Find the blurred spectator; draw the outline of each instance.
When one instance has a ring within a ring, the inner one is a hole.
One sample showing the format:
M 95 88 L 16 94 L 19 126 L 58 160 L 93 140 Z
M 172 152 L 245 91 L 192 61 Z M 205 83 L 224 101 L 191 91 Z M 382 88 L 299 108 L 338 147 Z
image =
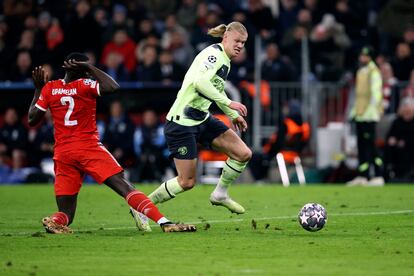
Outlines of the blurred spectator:
M 38 29 L 39 25 L 39 23 L 37 19 L 34 15 L 28 15 L 24 20 L 24 28 L 27 29 L 35 31 Z
M 17 42 L 20 35 L 24 28 L 24 20 L 30 13 L 33 9 L 34 1 L 1 1 L 3 10 L 2 9 L 2 14 L 3 14 L 7 22 L 9 28 L 9 32 L 7 33 L 7 37 L 8 41 L 12 43 L 14 47 Z
M 165 21 L 165 28 L 161 38 L 161 47 L 163 48 L 167 48 L 171 45 L 171 41 L 173 33 L 175 32 L 179 33 L 182 37 L 183 41 L 188 44 L 189 39 L 187 31 L 180 25 L 177 22 L 176 16 L 173 14 L 170 15 L 168 15 Z
M 160 40 L 156 35 L 152 34 L 151 33 L 148 37 L 142 40 L 141 41 L 136 47 L 135 50 L 135 57 L 137 61 L 140 61 L 144 55 L 144 49 L 149 46 L 156 48 L 157 50 L 160 49 Z
M 156 0 L 158 1 L 150 0 L 141 0 L 140 2 L 149 12 L 150 16 L 152 16 L 157 20 L 163 21 L 169 14 L 173 14 L 175 12 L 176 8 L 177 5 L 176 0 Z
M 118 53 L 122 58 L 122 63 L 125 67 L 128 73 L 132 73 L 136 69 L 135 48 L 136 46 L 134 41 L 129 37 L 125 29 L 119 29 L 114 32 L 112 40 L 105 44 L 102 54 L 101 59 L 101 64 L 105 64 L 107 57 L 110 53 Z
M 166 50 L 164 50 L 160 53 L 159 58 L 159 62 L 161 79 L 164 83 L 177 82 L 181 81 L 184 77 L 185 71 L 180 65 L 175 62 L 174 63 L 173 57 L 170 51 Z
M 312 23 L 312 25 L 316 25 L 317 23 L 321 21 L 323 14 L 325 11 L 321 9 L 321 8 L 318 4 L 319 1 L 317 0 L 305 0 L 303 1 L 304 7 L 307 10 L 311 13 Z
M 86 0 L 80 0 L 76 2 L 75 7 L 74 13 L 70 14 L 69 20 L 66 25 L 65 36 L 65 47 L 71 52 L 75 51 L 82 52 L 90 50 L 94 51 L 95 53 L 99 53 L 101 44 L 101 39 L 102 35 L 100 32 L 100 28 L 98 24 L 95 20 L 91 12 L 91 4 Z
M 301 103 L 297 100 L 294 99 L 289 101 L 287 107 L 283 112 L 283 117 L 278 127 L 277 132 L 272 135 L 263 147 L 263 151 L 259 153 L 254 153 L 249 165 L 253 176 L 256 181 L 260 181 L 267 178 L 270 162 L 275 159 L 277 153 L 282 152 L 287 163 L 292 164 L 296 156 L 300 155 L 310 138 L 310 127 L 308 123 L 303 121 L 301 113 Z
M 14 47 L 10 47 L 7 43 L 6 38 L 9 27 L 3 17 L 0 16 L 0 80 L 5 80 L 8 73 L 8 70 L 10 61 L 12 58 L 12 52 Z
M 130 76 L 123 62 L 125 60 L 124 59 L 121 54 L 115 51 L 112 51 L 107 54 L 103 64 L 103 68 L 102 69 L 117 81 L 128 81 L 130 80 Z
M 43 159 L 52 159 L 54 150 L 54 131 L 52 118 L 50 112 L 48 111 L 45 116 L 45 120 L 37 130 L 30 150 L 33 154 L 33 158 L 37 160 L 33 160 L 35 164 L 39 164 Z
M 385 151 L 385 161 L 387 174 L 391 181 L 397 181 L 412 182 L 414 179 L 414 98 L 404 98 L 401 102 L 398 112 L 398 117 L 393 121 L 390 129 L 387 135 L 387 139 Z
M 177 18 L 177 20 L 181 26 L 183 26 L 186 30 L 190 32 L 192 31 L 197 19 L 197 0 L 183 0 L 181 5 L 176 14 Z
M 412 71 L 411 69 L 410 78 L 407 86 L 404 90 L 403 93 L 403 97 L 409 97 L 414 98 L 414 68 Z
M 208 13 L 209 11 L 207 3 L 203 1 L 202 1 L 198 3 L 197 8 L 197 13 L 196 11 L 197 17 L 195 26 L 200 27 L 205 26 L 207 18 Z
M 156 48 L 148 45 L 143 49 L 144 51 L 141 60 L 138 65 L 136 72 L 136 80 L 144 82 L 151 82 L 160 81 L 161 79 L 161 74 L 160 67 L 158 61 L 158 54 Z
M 282 0 L 278 3 L 280 3 L 280 12 L 279 16 L 277 20 L 277 24 L 279 33 L 278 36 L 279 38 L 283 37 L 284 33 L 292 27 L 296 22 L 299 9 L 300 8 L 297 0 Z
M 21 33 L 20 40 L 17 46 L 17 49 L 20 50 L 25 50 L 29 51 L 33 50 L 34 44 L 34 39 L 35 35 L 33 30 L 27 29 Z
M 245 48 L 239 53 L 239 55 L 232 59 L 231 69 L 228 75 L 227 79 L 237 86 L 243 81 L 247 81 L 252 82 L 253 80 L 253 75 L 254 67 L 252 63 L 247 57 L 247 52 Z
M 308 37 L 309 33 L 306 27 L 300 25 L 296 25 L 293 29 L 286 33 L 281 43 L 281 46 L 285 54 L 291 59 L 295 69 L 298 72 L 300 72 L 302 65 L 302 57 L 297 53 L 300 53 L 302 48 L 302 40 Z M 312 44 L 309 44 L 310 50 L 310 54 L 314 53 L 313 52 Z
M 378 14 L 377 30 L 379 35 L 381 39 L 380 43 L 381 51 L 389 54 L 393 54 L 391 53 L 395 41 L 401 38 L 405 30 L 409 24 L 413 24 L 414 10 L 414 1 L 396 0 L 390 1 L 371 1 L 378 5 L 384 4 Z
M 247 12 L 244 10 L 238 10 L 233 14 L 232 21 L 236 21 L 241 23 L 246 27 L 247 31 L 250 35 L 255 33 L 255 29 L 251 22 L 248 20 L 247 16 Z M 253 57 L 254 55 L 254 40 L 251 36 L 246 42 L 244 48 L 246 49 L 248 58 L 249 57 Z
M 98 6 L 99 7 L 95 8 L 93 15 L 94 19 L 98 26 L 101 34 L 104 34 L 107 29 L 109 25 L 109 20 L 107 11 L 102 7 Z M 106 42 L 104 39 L 101 41 Z M 109 36 L 112 37 L 112 36 L 113 35 Z
M 208 11 L 207 6 L 201 2 L 198 7 L 198 18 L 197 23 L 198 23 L 191 36 L 191 43 L 197 53 L 204 49 L 206 47 L 212 44 L 219 42 L 220 41 L 211 36 L 207 35 L 208 29 L 213 28 L 220 24 L 220 18 L 218 14 L 214 11 Z
M 355 100 L 349 117 L 356 122 L 356 126 L 358 157 L 359 164 L 358 169 L 358 176 L 347 183 L 350 186 L 362 185 L 375 186 L 380 186 L 384 185 L 383 170 L 383 163 L 376 147 L 376 126 L 381 117 L 383 108 L 382 97 L 382 81 L 380 72 L 373 60 L 373 50 L 369 47 L 364 47 L 361 51 L 359 59 L 360 64 L 360 68 L 357 72 L 355 86 Z M 371 178 L 370 168 L 374 166 L 375 176 Z
M 383 83 L 382 89 L 383 97 L 383 103 L 384 113 L 395 113 L 397 109 L 399 101 L 399 91 L 397 86 L 398 80 L 394 76 L 393 70 L 391 66 L 388 62 L 386 62 L 379 66 Z
M 347 0 L 338 0 L 335 5 L 335 8 L 333 14 L 338 22 L 344 26 L 345 33 L 350 39 L 350 46 L 346 50 L 346 58 L 344 64 L 346 68 L 352 69 L 356 68 L 353 62 L 357 57 L 359 53 L 357 52 L 365 45 L 368 33 L 367 27 L 367 20 L 365 14 L 353 9 L 352 4 Z
M 264 4 L 262 0 L 248 0 L 248 13 L 247 18 L 252 24 L 255 28 L 257 33 L 259 33 L 262 38 L 266 40 L 271 38 L 273 34 L 274 27 L 275 25 L 275 21 L 272 14 L 271 9 Z M 278 18 L 283 21 L 280 25 L 282 32 L 284 27 L 285 20 L 281 18 L 282 15 Z M 295 1 L 297 0 L 282 0 L 282 2 L 288 2 Z
M 47 32 L 51 25 L 52 19 L 50 12 L 46 11 L 42 11 L 38 16 L 38 17 L 25 23 L 26 29 L 32 30 L 35 34 L 34 44 L 39 48 L 43 49 L 46 52 L 42 53 L 46 56 L 38 57 L 36 58 L 39 59 L 39 63 L 36 59 L 34 63 L 35 64 L 41 63 L 46 61 L 46 57 L 49 57 L 50 50 L 52 49 L 48 49 L 47 42 Z M 54 57 L 50 57 L 53 62 Z M 36 19 L 36 22 L 32 21 Z
M 388 61 L 386 57 L 384 55 L 380 54 L 378 55 L 377 55 L 375 59 L 375 63 L 376 63 L 378 67 L 380 67 L 386 63 L 388 63 Z
M 45 43 L 47 51 L 46 53 L 42 52 L 42 56 L 41 61 L 49 63 L 54 67 L 61 67 L 61 64 L 56 60 L 61 60 L 66 53 L 65 52 L 66 43 L 64 43 L 65 35 L 61 23 L 58 18 L 52 18 L 51 21 L 46 24 L 41 24 L 42 20 L 39 20 L 39 28 L 38 35 L 36 40 L 36 44 L 40 42 L 41 43 Z M 42 38 L 38 36 L 44 36 Z
M 180 31 L 175 31 L 175 30 L 171 32 L 171 36 L 170 43 L 165 49 L 169 50 L 172 53 L 174 61 L 186 69 L 189 67 L 194 57 L 194 50 L 192 47 L 179 32 Z
M 105 29 L 103 36 L 103 41 L 106 42 L 110 41 L 114 35 L 114 34 L 117 30 L 122 29 L 126 31 L 129 37 L 133 37 L 134 33 L 133 28 L 133 24 L 129 18 L 127 16 L 127 10 L 125 6 L 121 4 L 115 4 L 113 8 L 113 11 L 112 18 L 109 22 L 108 26 Z
M 228 20 L 230 20 L 233 14 L 242 8 L 241 6 L 247 1 L 243 0 L 245 1 L 235 0 L 228 0 L 224 1 L 220 0 L 209 0 L 210 6 L 214 6 L 219 12 L 221 16 L 226 22 L 231 22 Z
M 134 138 L 134 147 L 135 153 L 138 159 L 138 163 L 136 181 L 149 182 L 160 182 L 169 164 L 168 154 L 169 154 L 166 144 L 164 133 L 164 125 L 159 122 L 157 115 L 154 110 L 147 110 L 143 112 L 142 119 L 142 124 L 135 129 Z
M 9 80 L 14 81 L 27 82 L 31 82 L 31 78 L 32 62 L 32 58 L 30 52 L 26 50 L 21 50 L 23 51 L 18 52 L 15 64 L 12 65 L 11 70 L 7 73 L 9 73 Z
M 26 150 L 28 143 L 28 134 L 27 130 L 24 126 L 20 120 L 18 115 L 16 109 L 12 108 L 8 108 L 5 112 L 4 117 L 4 125 L 0 129 L 0 154 L 2 154 L 4 158 L 9 158 L 9 163 L 14 150 Z
M 46 38 L 47 47 L 49 51 L 52 51 L 62 43 L 64 39 L 64 34 L 62 29 L 61 28 L 59 20 L 56 18 L 54 18 L 51 23 L 50 27 L 47 29 Z
M 47 49 L 45 45 L 45 37 L 42 37 L 42 41 L 35 41 L 35 31 L 30 29 L 26 29 L 20 34 L 20 39 L 17 45 L 16 52 L 16 56 L 17 56 L 19 52 L 25 51 L 29 52 L 32 59 L 34 59 L 33 63 L 40 63 L 44 62 L 45 59 L 44 54 L 47 50 Z
M 285 60 L 285 58 L 281 57 L 278 46 L 275 43 L 271 43 L 266 46 L 266 55 L 263 62 L 262 69 L 262 79 L 269 81 L 292 81 L 294 77 L 293 76 L 293 71 L 291 66 L 288 61 Z
M 346 34 L 350 37 L 352 41 L 357 42 L 361 42 L 362 35 L 364 30 L 363 18 L 361 18 L 363 15 L 353 10 L 350 6 L 349 0 L 337 0 L 335 6 L 335 10 L 333 14 L 338 22 L 342 24 L 345 28 Z
M 304 27 L 309 31 L 312 29 L 313 25 L 312 14 L 309 10 L 305 9 L 301 9 L 298 14 L 297 20 L 297 24 L 295 25 L 299 25 Z
M 408 44 L 406 43 L 399 43 L 396 48 L 395 51 L 395 55 L 391 62 L 396 78 L 401 81 L 406 81 L 409 79 L 411 70 L 414 68 L 413 56 L 412 55 L 411 50 Z
M 340 78 L 343 69 L 345 49 L 350 46 L 350 42 L 349 38 L 345 32 L 343 25 L 336 22 L 334 17 L 330 14 L 325 14 L 321 22 L 313 29 L 310 37 L 313 44 L 313 63 L 316 69 L 314 69 L 320 80 L 336 80 Z
M 130 167 L 133 163 L 133 135 L 134 129 L 133 125 L 124 111 L 120 101 L 113 101 L 110 106 L 110 117 L 103 136 L 102 142 L 113 155 L 117 160 L 123 167 Z
M 408 25 L 403 34 L 403 38 L 404 42 L 408 44 L 410 47 L 411 52 L 413 55 L 414 51 L 414 25 L 410 25 L 412 24 Z
M 154 36 L 158 38 L 160 36 L 154 26 L 154 25 L 153 21 L 149 18 L 143 18 L 142 20 L 138 21 L 137 28 L 135 32 L 135 41 L 140 44 L 142 40 L 144 40 L 150 36 Z
M 36 168 L 27 166 L 27 153 L 23 150 L 17 149 L 13 151 L 11 158 L 11 165 L 10 167 L 2 165 L 0 161 L 0 184 L 17 184 L 26 183 L 30 175 L 40 171 Z

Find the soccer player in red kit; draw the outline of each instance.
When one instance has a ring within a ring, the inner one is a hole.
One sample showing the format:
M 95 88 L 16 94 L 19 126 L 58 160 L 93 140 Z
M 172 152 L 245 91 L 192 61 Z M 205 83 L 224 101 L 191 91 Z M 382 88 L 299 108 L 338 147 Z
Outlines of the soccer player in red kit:
M 54 160 L 55 180 L 54 187 L 58 211 L 51 216 L 43 218 L 42 222 L 47 232 L 59 234 L 73 232 L 68 226 L 72 223 L 75 214 L 78 194 L 80 190 L 85 173 L 90 174 L 100 183 L 104 183 L 125 199 L 130 206 L 136 210 L 147 215 L 151 219 L 160 225 L 164 232 L 188 232 L 197 230 L 194 225 L 180 224 L 171 223 L 143 193 L 137 190 L 124 178 L 123 169 L 115 159 L 100 142 L 96 125 L 96 98 L 102 95 L 114 92 L 119 89 L 119 84 L 107 74 L 89 63 L 86 55 L 78 53 L 72 53 L 64 60 L 65 78 L 47 82 L 48 77 L 41 67 L 36 67 L 32 73 L 35 89 L 34 97 L 29 109 L 28 120 L 30 126 L 35 126 L 41 121 L 48 109 L 52 115 L 55 133 Z

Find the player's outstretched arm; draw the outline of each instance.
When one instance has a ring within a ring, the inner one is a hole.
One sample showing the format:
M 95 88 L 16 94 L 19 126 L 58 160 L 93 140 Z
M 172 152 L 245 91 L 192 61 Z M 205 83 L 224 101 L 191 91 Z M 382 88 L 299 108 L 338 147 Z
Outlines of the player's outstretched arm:
M 28 123 L 31 127 L 35 126 L 41 121 L 45 114 L 45 111 L 41 110 L 35 106 L 35 105 L 38 100 L 40 96 L 41 90 L 48 80 L 48 76 L 44 71 L 44 69 L 40 66 L 34 68 L 32 72 L 32 78 L 34 83 L 35 89 L 34 96 L 28 111 Z
M 100 88 L 100 94 L 107 94 L 116 92 L 121 86 L 109 75 L 103 71 L 88 62 L 84 62 L 72 60 L 69 60 L 64 62 L 63 68 L 67 69 L 85 71 L 97 81 L 98 81 Z

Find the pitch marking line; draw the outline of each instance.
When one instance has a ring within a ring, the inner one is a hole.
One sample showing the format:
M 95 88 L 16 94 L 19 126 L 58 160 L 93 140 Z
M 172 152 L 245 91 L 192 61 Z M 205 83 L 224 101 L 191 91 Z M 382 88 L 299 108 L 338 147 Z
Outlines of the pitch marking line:
M 274 217 L 251 218 L 230 219 L 220 220 L 208 220 L 189 222 L 184 222 L 190 224 L 195 224 L 216 223 L 241 222 L 245 221 L 249 221 L 253 219 L 257 221 L 270 220 L 291 219 L 297 218 L 297 216 L 276 216 Z M 371 212 L 348 213 L 328 214 L 328 218 L 332 216 L 363 216 L 386 215 L 392 215 L 403 214 L 414 213 L 414 210 L 398 210 L 394 211 Z M 103 230 L 118 230 L 135 228 L 137 227 L 108 227 Z M 85 231 L 93 231 L 90 229 L 88 230 L 82 230 Z
M 273 217 L 251 218 L 230 219 L 220 220 L 208 220 L 189 222 L 184 223 L 193 224 L 218 223 L 225 223 L 232 222 L 230 223 L 238 222 L 249 221 L 253 219 L 257 221 L 269 220 L 292 219 L 298 218 L 296 216 L 277 216 Z M 414 210 L 397 210 L 393 211 L 388 211 L 368 212 L 346 213 L 337 213 L 332 214 L 328 213 L 328 218 L 332 217 L 341 216 L 365 216 L 388 215 L 392 215 L 407 214 L 414 213 Z M 20 232 L 18 233 L 0 233 L 0 237 L 8 235 L 15 236 L 23 235 L 27 235 L 34 234 L 31 232 Z M 119 230 L 134 229 L 137 227 L 106 227 L 102 226 L 103 230 Z M 100 229 L 95 228 L 93 229 L 72 229 L 79 233 L 90 231 L 96 231 Z

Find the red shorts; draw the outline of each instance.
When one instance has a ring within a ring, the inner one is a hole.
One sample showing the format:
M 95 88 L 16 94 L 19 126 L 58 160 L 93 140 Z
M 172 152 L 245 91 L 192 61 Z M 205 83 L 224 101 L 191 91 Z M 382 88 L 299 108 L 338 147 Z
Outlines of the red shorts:
M 122 168 L 116 160 L 102 144 L 90 146 L 88 147 L 55 154 L 54 159 L 55 183 L 54 187 L 55 189 L 55 195 L 72 195 L 77 194 L 80 190 L 84 176 L 86 173 L 92 176 L 97 182 L 102 183 L 108 178 L 123 171 Z

